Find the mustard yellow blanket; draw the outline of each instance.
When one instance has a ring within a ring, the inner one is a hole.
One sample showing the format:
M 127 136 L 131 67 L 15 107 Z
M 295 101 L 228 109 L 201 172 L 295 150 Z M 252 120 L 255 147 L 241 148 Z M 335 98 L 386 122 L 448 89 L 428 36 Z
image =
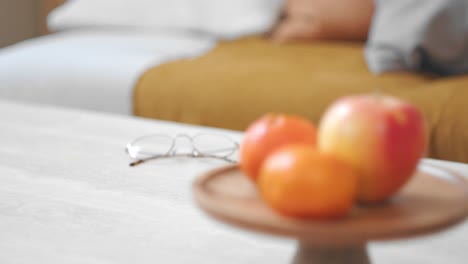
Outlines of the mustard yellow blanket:
M 398 73 L 375 76 L 370 73 L 365 63 L 363 53 L 363 44 L 347 42 L 325 42 L 282 44 L 273 43 L 260 37 L 253 37 L 234 41 L 221 43 L 219 46 L 204 56 L 194 59 L 177 61 L 152 68 L 141 77 L 134 91 L 134 113 L 139 116 L 209 126 L 240 130 L 244 130 L 248 124 L 266 112 L 284 112 L 298 114 L 306 117 L 318 124 L 320 117 L 327 106 L 339 97 L 350 94 L 374 92 L 377 88 L 382 92 L 404 98 L 419 106 L 427 118 L 430 137 L 429 157 L 468 162 L 468 119 L 464 113 L 466 109 L 465 103 L 468 99 L 468 75 L 444 79 L 408 73 Z

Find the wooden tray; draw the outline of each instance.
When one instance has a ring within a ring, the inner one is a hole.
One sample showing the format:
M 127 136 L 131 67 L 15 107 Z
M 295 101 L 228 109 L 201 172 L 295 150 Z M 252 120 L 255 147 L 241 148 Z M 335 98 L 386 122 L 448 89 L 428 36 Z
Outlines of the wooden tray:
M 215 218 L 233 225 L 255 231 L 292 237 L 299 240 L 299 247 L 293 263 L 370 263 L 366 249 L 366 242 L 373 240 L 381 240 L 402 238 L 432 233 L 449 227 L 465 219 L 468 215 L 468 189 L 467 182 L 460 176 L 450 171 L 440 168 L 450 178 L 441 178 L 426 172 L 418 171 L 407 185 L 390 201 L 382 205 L 371 207 L 364 207 L 356 206 L 348 216 L 335 220 L 302 220 L 280 216 L 273 211 L 260 199 L 253 183 L 244 176 L 237 166 L 230 166 L 212 171 L 198 178 L 193 185 L 195 201 L 202 209 Z

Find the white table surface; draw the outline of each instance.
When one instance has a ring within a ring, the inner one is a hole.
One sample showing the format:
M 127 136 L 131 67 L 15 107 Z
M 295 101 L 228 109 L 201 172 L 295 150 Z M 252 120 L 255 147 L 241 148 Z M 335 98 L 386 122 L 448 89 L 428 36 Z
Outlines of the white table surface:
M 179 133 L 193 133 L 212 129 L 158 121 L 40 106 L 32 106 L 0 101 L 0 264 L 19 263 L 88 263 L 271 263 L 289 263 L 294 252 L 296 241 L 249 232 L 225 225 L 209 217 L 197 208 L 192 199 L 191 185 L 194 178 L 208 170 L 226 164 L 217 161 L 186 159 L 177 159 L 145 163 L 136 167 L 128 167 L 129 160 L 124 151 L 125 144 L 130 140 L 139 136 L 156 132 Z M 371 243 L 369 247 L 373 263 L 449 264 L 468 263 L 468 222 L 447 231 L 433 235 L 410 240 Z M 468 165 L 427 160 L 423 162 L 443 164 L 468 175 Z M 236 132 L 217 130 L 239 140 L 242 135 Z

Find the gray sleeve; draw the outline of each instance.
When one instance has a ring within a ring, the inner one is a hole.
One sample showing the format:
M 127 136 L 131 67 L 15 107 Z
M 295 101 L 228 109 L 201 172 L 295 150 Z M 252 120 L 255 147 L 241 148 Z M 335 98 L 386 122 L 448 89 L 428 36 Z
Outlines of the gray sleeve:
M 468 73 L 468 0 L 376 0 L 376 8 L 365 50 L 366 61 L 370 70 L 375 73 L 381 73 L 391 71 L 429 71 L 444 75 Z

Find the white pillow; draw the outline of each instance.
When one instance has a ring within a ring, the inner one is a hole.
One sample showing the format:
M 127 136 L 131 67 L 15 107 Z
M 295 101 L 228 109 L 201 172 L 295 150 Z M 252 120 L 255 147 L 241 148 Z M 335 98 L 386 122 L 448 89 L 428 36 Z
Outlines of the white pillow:
M 272 28 L 280 14 L 285 0 L 70 0 L 50 13 L 48 20 L 49 28 L 55 31 L 78 27 L 97 27 L 118 26 L 170 30 L 189 30 L 206 33 L 222 38 L 233 38 L 250 34 L 266 32 Z

